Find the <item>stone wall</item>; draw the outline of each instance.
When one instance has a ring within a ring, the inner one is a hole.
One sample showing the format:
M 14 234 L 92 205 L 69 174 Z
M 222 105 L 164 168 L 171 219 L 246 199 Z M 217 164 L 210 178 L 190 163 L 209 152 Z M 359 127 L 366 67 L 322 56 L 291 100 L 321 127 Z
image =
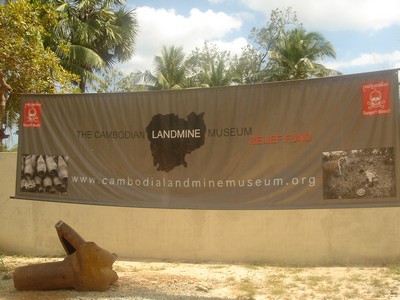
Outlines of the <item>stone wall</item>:
M 61 219 L 73 228 L 87 241 L 94 241 L 101 247 L 115 253 L 121 258 L 202 262 L 203 261 L 226 262 L 260 262 L 285 265 L 368 265 L 398 262 L 400 251 L 400 208 L 396 207 L 383 208 L 347 209 L 276 210 L 256 211 L 241 211 L 149 209 L 84 205 L 24 200 L 14 198 L 17 153 L 0 153 L 0 253 L 48 256 L 64 254 L 54 226 Z

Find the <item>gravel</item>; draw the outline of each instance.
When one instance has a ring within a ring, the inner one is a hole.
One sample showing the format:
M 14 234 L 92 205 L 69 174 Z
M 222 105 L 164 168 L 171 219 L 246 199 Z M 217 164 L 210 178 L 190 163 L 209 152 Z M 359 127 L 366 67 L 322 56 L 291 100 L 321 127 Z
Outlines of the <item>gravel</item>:
M 49 299 L 78 299 L 82 300 L 97 299 L 133 299 L 137 300 L 164 299 L 184 300 L 207 299 L 253 299 L 257 300 L 268 299 L 400 299 L 400 266 L 366 267 L 291 267 L 273 266 L 262 264 L 232 264 L 165 262 L 123 260 L 119 259 L 114 263 L 113 268 L 118 274 L 119 278 L 106 292 L 78 292 L 74 290 L 24 291 L 17 291 L 14 287 L 12 277 L 13 270 L 18 267 L 34 263 L 42 263 L 62 260 L 64 258 L 45 258 L 6 256 L 0 259 L 0 299 L 18 299 L 22 300 Z

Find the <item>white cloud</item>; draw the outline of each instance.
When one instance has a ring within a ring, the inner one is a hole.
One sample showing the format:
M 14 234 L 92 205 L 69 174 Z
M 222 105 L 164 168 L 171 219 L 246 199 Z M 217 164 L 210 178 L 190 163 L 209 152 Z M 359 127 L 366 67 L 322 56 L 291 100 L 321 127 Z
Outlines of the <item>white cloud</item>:
M 226 0 L 209 0 L 207 1 L 211 4 L 219 4 L 224 2 Z
M 230 51 L 232 55 L 236 55 L 234 54 L 240 55 L 242 52 L 244 46 L 248 45 L 248 41 L 244 38 L 243 37 L 239 37 L 229 42 L 225 42 L 220 40 L 218 41 L 214 41 L 213 43 L 222 51 Z
M 209 41 L 215 44 L 222 50 L 227 50 L 234 54 L 240 54 L 243 46 L 247 44 L 246 37 L 249 32 L 241 32 L 245 26 L 242 22 L 252 23 L 258 14 L 254 14 L 249 10 L 230 10 L 230 12 L 217 12 L 213 10 L 201 10 L 194 8 L 187 14 L 183 15 L 172 9 L 154 8 L 146 6 L 136 7 L 136 15 L 139 26 L 139 33 L 135 44 L 136 50 L 132 59 L 128 63 L 120 64 L 116 67 L 126 73 L 137 71 L 153 70 L 153 64 L 154 56 L 160 54 L 162 46 L 183 46 L 185 53 L 189 54 L 196 47 L 202 48 L 204 41 Z M 355 34 L 358 29 L 376 34 L 379 29 L 400 23 L 400 12 L 398 0 L 337 0 L 328 2 L 324 0 L 208 0 L 211 4 L 226 2 L 227 5 L 236 1 L 240 1 L 252 9 L 264 13 L 266 21 L 273 9 L 279 8 L 283 9 L 292 6 L 307 29 L 323 32 L 330 30 L 343 34 L 343 42 L 346 46 L 342 47 L 351 49 L 352 44 L 345 42 L 352 38 L 347 34 Z M 351 72 L 366 71 L 373 69 L 380 69 L 395 68 L 400 66 L 399 51 L 390 52 L 393 46 L 380 53 L 377 47 L 373 47 L 371 53 L 361 54 L 356 58 L 350 60 L 339 57 L 335 61 L 324 63 L 330 67 L 343 72 L 347 71 Z M 364 44 L 368 45 L 369 41 L 365 39 Z
M 350 68 L 352 69 L 368 67 L 368 68 L 375 67 L 379 70 L 382 69 L 387 69 L 398 68 L 400 65 L 400 51 L 394 51 L 390 53 L 362 53 L 357 57 L 348 61 L 333 61 L 324 64 L 328 67 L 336 70 L 343 71 Z
M 136 14 L 139 26 L 139 33 L 135 44 L 136 48 L 133 58 L 127 63 L 121 65 L 117 67 L 126 73 L 129 73 L 137 70 L 144 71 L 148 69 L 152 71 L 154 56 L 160 54 L 162 46 L 182 46 L 188 55 L 195 47 L 202 47 L 205 40 L 214 42 L 224 46 L 224 50 L 230 50 L 234 53 L 238 52 L 237 47 L 241 47 L 246 44 L 244 39 L 238 39 L 231 41 L 225 41 L 224 37 L 228 34 L 234 31 L 238 31 L 242 25 L 242 21 L 238 18 L 222 12 L 215 12 L 211 10 L 201 11 L 196 8 L 191 9 L 188 16 L 178 15 L 174 9 L 157 9 L 149 7 L 137 7 Z
M 254 10 L 261 12 L 269 17 L 272 10 L 277 8 L 284 9 L 291 7 L 297 12 L 299 19 L 306 27 L 315 30 L 322 30 L 326 29 L 333 30 L 349 29 L 362 30 L 377 30 L 391 26 L 391 25 L 400 24 L 400 12 L 398 0 L 337 0 L 333 1 L 319 0 L 241 0 L 241 2 Z

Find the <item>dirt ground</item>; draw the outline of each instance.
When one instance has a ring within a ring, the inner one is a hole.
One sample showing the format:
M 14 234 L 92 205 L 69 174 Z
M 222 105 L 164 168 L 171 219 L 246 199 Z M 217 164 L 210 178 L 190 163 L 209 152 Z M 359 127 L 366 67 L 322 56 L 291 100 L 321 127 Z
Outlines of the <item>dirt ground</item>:
M 198 299 L 368 299 L 400 299 L 400 265 L 380 267 L 293 267 L 271 266 L 260 264 L 240 264 L 236 265 L 208 263 L 158 262 L 125 260 L 117 259 L 112 268 L 118 273 L 119 279 L 105 292 L 78 292 L 74 290 L 32 291 L 19 291 L 14 288 L 12 274 L 17 267 L 35 263 L 60 261 L 64 258 L 37 258 L 13 256 L 2 256 L 0 260 L 0 299 L 36 300 L 41 299 L 78 299 L 82 300 L 95 299 L 136 299 L 140 300 L 161 299 L 193 300 Z

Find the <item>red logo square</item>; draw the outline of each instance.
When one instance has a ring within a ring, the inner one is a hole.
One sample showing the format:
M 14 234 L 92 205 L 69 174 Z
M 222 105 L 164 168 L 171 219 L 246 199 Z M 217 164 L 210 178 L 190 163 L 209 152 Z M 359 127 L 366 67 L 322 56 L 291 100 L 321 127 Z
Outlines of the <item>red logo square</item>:
M 391 112 L 390 105 L 390 95 L 389 82 L 387 81 L 378 82 L 366 83 L 362 85 L 363 109 L 363 116 L 369 116 L 381 114 L 388 114 Z
M 30 128 L 36 128 L 40 127 L 41 119 L 41 105 L 43 105 L 39 102 L 26 102 L 24 105 L 23 126 L 23 127 Z

